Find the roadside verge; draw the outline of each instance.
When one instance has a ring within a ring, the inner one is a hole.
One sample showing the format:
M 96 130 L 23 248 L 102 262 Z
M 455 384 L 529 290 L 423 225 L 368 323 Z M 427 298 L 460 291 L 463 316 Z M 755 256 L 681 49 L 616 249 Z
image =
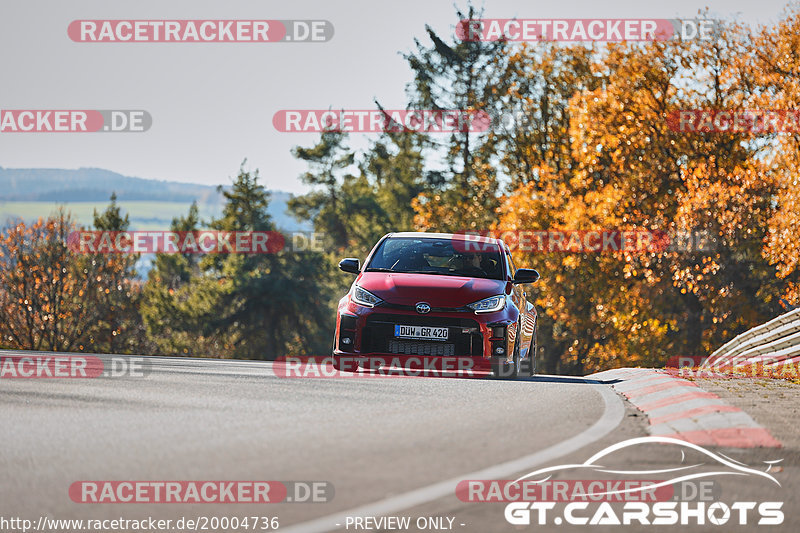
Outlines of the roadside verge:
M 695 382 L 679 378 L 661 370 L 634 368 L 624 368 L 605 371 L 587 376 L 610 386 L 625 397 L 636 407 L 648 416 L 650 434 L 677 438 L 702 446 L 718 446 L 742 448 L 763 447 L 782 447 L 781 443 L 765 428 L 761 426 L 747 413 L 738 407 L 727 403 L 717 395 L 702 388 Z

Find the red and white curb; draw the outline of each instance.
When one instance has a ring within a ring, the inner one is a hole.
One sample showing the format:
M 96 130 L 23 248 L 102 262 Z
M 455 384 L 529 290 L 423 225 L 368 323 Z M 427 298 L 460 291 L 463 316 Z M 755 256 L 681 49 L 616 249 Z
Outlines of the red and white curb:
M 660 370 L 633 368 L 626 368 L 601 372 L 586 377 L 610 384 L 615 390 L 623 395 L 649 418 L 649 432 L 653 435 L 677 438 L 702 446 L 719 446 L 745 448 L 754 447 L 780 447 L 781 443 L 764 428 L 760 426 L 746 413 L 737 407 L 727 404 L 715 394 L 705 391 L 694 382 L 679 378 Z

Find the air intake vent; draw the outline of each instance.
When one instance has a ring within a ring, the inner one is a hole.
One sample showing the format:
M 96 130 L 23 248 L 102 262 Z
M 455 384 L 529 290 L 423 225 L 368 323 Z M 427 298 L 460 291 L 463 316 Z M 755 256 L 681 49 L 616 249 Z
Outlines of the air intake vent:
M 394 354 L 417 355 L 444 356 L 455 356 L 455 345 L 451 343 L 437 343 L 389 340 L 389 352 Z

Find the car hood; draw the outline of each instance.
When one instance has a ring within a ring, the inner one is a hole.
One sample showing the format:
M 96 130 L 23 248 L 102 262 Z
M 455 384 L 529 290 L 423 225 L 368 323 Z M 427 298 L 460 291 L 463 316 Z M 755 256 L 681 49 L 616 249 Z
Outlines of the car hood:
M 505 293 L 507 283 L 499 280 L 442 275 L 373 272 L 363 272 L 358 279 L 358 285 L 387 302 L 400 305 L 414 305 L 419 302 L 425 302 L 434 307 L 460 307 L 491 296 Z

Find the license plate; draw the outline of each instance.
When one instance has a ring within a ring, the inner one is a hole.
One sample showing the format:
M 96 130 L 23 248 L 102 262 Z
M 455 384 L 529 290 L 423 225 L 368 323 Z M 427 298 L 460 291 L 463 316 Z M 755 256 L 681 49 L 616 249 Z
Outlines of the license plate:
M 395 337 L 400 338 L 431 340 L 448 340 L 449 329 L 445 327 L 433 327 L 406 325 L 395 325 Z

